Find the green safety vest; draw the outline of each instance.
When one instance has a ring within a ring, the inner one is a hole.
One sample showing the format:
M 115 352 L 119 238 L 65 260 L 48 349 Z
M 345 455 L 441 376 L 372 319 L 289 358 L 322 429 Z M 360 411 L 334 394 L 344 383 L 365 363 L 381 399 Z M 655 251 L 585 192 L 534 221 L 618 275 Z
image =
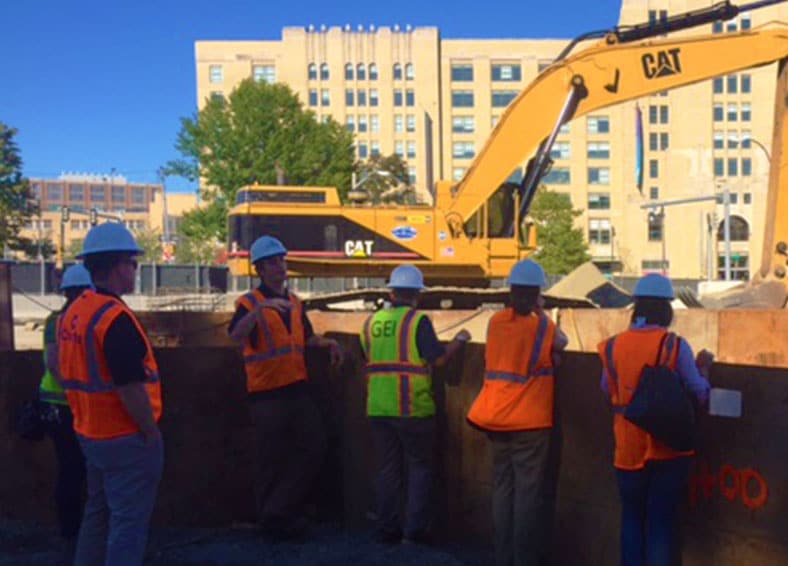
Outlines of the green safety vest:
M 429 366 L 420 356 L 416 339 L 419 322 L 424 315 L 409 307 L 404 306 L 380 310 L 368 318 L 361 333 L 361 342 L 368 361 L 364 368 L 367 381 L 367 415 L 371 417 L 429 417 L 435 415 L 435 406 L 432 393 L 432 383 Z
M 47 344 L 46 339 L 49 330 L 57 331 L 54 327 L 57 323 L 57 318 L 60 312 L 53 312 L 48 317 L 45 322 L 44 338 L 43 343 L 43 352 L 45 372 L 41 380 L 39 388 L 39 398 L 43 401 L 63 405 L 68 405 L 68 401 L 62 388 L 47 367 Z

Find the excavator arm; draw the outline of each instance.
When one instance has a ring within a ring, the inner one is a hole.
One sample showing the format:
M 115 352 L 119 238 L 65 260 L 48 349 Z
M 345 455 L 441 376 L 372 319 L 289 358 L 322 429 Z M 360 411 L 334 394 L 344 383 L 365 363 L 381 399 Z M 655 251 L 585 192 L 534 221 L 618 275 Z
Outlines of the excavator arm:
M 778 24 L 770 29 L 762 28 L 735 34 L 723 34 L 675 39 L 651 39 L 628 43 L 617 43 L 618 37 L 613 33 L 590 47 L 555 63 L 536 78 L 508 107 L 482 149 L 464 176 L 453 189 L 453 198 L 446 210 L 446 219 L 455 238 L 463 234 L 463 225 L 515 170 L 541 146 L 535 159 L 544 159 L 560 126 L 573 119 L 608 106 L 735 72 L 772 63 L 788 57 L 788 25 Z M 529 168 L 538 175 L 541 165 L 537 162 Z

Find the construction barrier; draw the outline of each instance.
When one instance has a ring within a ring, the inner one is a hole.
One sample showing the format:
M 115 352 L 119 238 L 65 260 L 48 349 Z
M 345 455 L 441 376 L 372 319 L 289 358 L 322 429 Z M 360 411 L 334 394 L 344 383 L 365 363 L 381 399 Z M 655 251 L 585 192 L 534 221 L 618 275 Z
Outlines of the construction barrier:
M 711 374 L 714 386 L 741 391 L 743 401 L 741 418 L 703 417 L 699 429 L 701 448 L 695 463 L 686 502 L 684 538 L 684 564 L 778 564 L 788 555 L 788 499 L 788 407 L 788 370 L 716 364 Z M 166 463 L 154 520 L 158 525 L 215 526 L 253 520 L 251 423 L 247 414 L 240 356 L 234 348 L 204 347 L 162 348 L 156 352 L 160 362 L 165 408 L 161 424 L 165 441 Z M 596 356 L 586 353 L 567 353 L 556 379 L 561 442 L 554 535 L 553 553 L 556 563 L 602 565 L 618 563 L 619 506 L 612 465 L 612 418 L 599 388 L 600 365 Z M 485 436 L 467 425 L 464 417 L 481 384 L 484 346 L 469 343 L 461 355 L 436 375 L 439 464 L 435 490 L 436 517 L 435 526 L 440 538 L 490 543 L 491 530 L 490 497 L 490 464 Z M 337 335 L 350 355 L 341 371 L 328 375 L 327 352 L 310 350 L 308 357 L 314 392 L 323 412 L 330 449 L 318 492 L 319 507 L 325 514 L 342 519 L 350 529 L 368 528 L 368 512 L 373 509 L 373 444 L 364 411 L 365 384 L 360 371 L 359 345 L 355 335 Z M 51 446 L 46 442 L 34 444 L 18 439 L 12 432 L 13 411 L 24 401 L 34 396 L 42 367 L 41 352 L 0 352 L 0 410 L 7 425 L 0 430 L 0 459 L 4 475 L 0 487 L 0 516 L 55 523 L 51 496 L 55 471 Z

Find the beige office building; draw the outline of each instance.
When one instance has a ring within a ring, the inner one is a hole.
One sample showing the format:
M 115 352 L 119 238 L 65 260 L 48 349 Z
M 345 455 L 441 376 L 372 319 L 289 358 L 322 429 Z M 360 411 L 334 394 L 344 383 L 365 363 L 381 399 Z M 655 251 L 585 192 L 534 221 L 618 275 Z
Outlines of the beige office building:
M 768 178 L 776 68 L 775 64 L 614 106 L 576 120 L 563 129 L 553 149 L 554 166 L 545 181 L 553 189 L 568 193 L 576 207 L 584 210 L 577 223 L 585 230 L 594 260 L 604 270 L 631 276 L 662 269 L 663 253 L 669 274 L 679 278 L 719 277 L 723 253 L 722 206 L 711 202 L 665 207 L 663 220 L 640 207 L 649 202 L 712 195 L 726 186 L 731 194 L 732 276 L 745 279 L 759 265 Z M 494 40 L 442 39 L 437 28 L 346 26 L 338 27 L 314 26 L 284 28 L 281 41 L 198 41 L 195 46 L 198 107 L 210 96 L 227 96 L 243 78 L 287 83 L 320 118 L 331 116 L 355 133 L 357 157 L 362 160 L 376 154 L 398 153 L 408 164 L 410 176 L 424 201 L 429 202 L 432 185 L 439 179 L 460 179 L 510 101 L 566 46 L 569 38 L 550 40 L 506 39 Z M 658 21 L 677 13 L 709 6 L 714 2 L 695 0 L 623 0 L 620 24 Z M 774 20 L 788 21 L 788 4 L 739 15 L 732 21 L 681 32 L 685 35 L 723 33 L 752 28 Z M 639 190 L 636 181 L 636 111 L 642 112 L 644 140 L 643 183 Z

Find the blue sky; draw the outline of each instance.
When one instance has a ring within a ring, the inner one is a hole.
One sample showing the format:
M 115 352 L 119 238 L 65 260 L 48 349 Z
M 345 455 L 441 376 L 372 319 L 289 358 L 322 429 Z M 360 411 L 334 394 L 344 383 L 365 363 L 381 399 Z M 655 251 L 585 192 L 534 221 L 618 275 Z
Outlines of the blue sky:
M 199 40 L 239 40 L 280 39 L 283 26 L 356 24 L 438 26 L 443 38 L 568 38 L 583 32 L 616 25 L 621 0 L 555 0 L 537 3 L 533 0 L 440 1 L 406 0 L 383 2 L 335 0 L 284 2 L 277 0 L 175 1 L 129 0 L 5 0 L 0 2 L 0 51 L 3 55 L 3 70 L 0 80 L 0 121 L 18 129 L 26 176 L 52 178 L 65 171 L 108 173 L 112 167 L 133 182 L 156 182 L 156 168 L 177 156 L 174 146 L 180 117 L 195 113 L 194 41 Z M 185 180 L 171 179 L 167 186 L 174 190 L 193 190 Z

